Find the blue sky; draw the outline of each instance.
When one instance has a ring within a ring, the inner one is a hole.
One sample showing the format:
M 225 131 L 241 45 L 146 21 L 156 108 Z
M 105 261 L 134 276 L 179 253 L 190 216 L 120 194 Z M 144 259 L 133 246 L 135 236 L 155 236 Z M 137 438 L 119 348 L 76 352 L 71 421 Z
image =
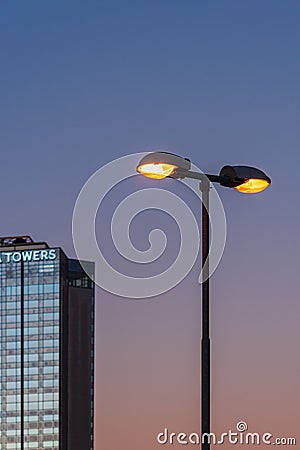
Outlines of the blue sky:
M 248 197 L 220 188 L 228 223 L 228 240 L 222 263 L 213 278 L 213 318 L 214 345 L 215 423 L 220 429 L 244 414 L 258 428 L 264 418 L 270 427 L 283 433 L 284 414 L 278 407 L 296 417 L 299 411 L 299 361 L 291 356 L 299 339 L 298 325 L 299 209 L 299 144 L 300 76 L 299 41 L 300 4 L 296 1 L 167 1 L 6 2 L 1 5 L 0 24 L 1 59 L 0 83 L 1 97 L 0 125 L 2 206 L 1 235 L 30 234 L 36 239 L 62 246 L 70 256 L 74 256 L 71 233 L 72 212 L 76 198 L 83 184 L 94 171 L 111 160 L 130 153 L 162 149 L 190 157 L 204 172 L 217 173 L 224 164 L 245 164 L 257 166 L 266 171 L 274 181 L 272 187 L 260 196 Z M 138 414 L 133 413 L 147 403 L 143 417 L 153 428 L 140 428 L 139 439 L 146 435 L 142 448 L 153 449 L 152 435 L 166 421 L 181 425 L 170 411 L 182 411 L 183 422 L 192 428 L 197 424 L 197 363 L 194 358 L 198 348 L 199 289 L 196 269 L 182 286 L 159 299 L 135 306 L 103 293 L 99 293 L 98 338 L 97 449 L 135 448 L 131 440 Z M 170 410 L 160 405 L 159 423 L 153 419 L 157 406 L 145 393 L 149 382 L 159 399 L 167 385 L 169 390 L 164 399 Z M 121 440 L 108 434 L 126 411 L 129 400 L 125 393 L 127 388 L 131 404 Z M 176 373 L 176 357 L 171 342 L 185 355 L 185 365 Z M 167 361 L 162 353 L 156 361 L 157 336 L 169 357 Z M 257 418 L 255 406 L 258 401 L 266 405 Z M 112 406 L 114 394 L 119 400 L 120 413 Z M 161 364 L 161 372 L 150 372 L 154 362 Z M 150 314 L 155 325 L 155 336 L 147 320 Z M 187 288 L 189 303 L 183 303 L 181 297 Z M 183 316 L 186 329 L 178 332 Z M 283 386 L 282 377 L 287 377 L 288 385 Z M 296 426 L 292 419 L 290 435 Z M 137 440 L 136 449 L 141 448 L 141 441 Z M 173 395 L 180 390 L 179 400 Z

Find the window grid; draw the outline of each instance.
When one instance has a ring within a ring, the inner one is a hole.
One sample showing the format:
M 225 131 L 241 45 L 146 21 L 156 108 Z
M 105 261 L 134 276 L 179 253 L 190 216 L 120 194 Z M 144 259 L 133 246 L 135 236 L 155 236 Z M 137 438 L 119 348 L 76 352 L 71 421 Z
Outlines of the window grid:
M 59 279 L 60 273 L 59 258 L 50 264 L 46 261 L 24 262 L 24 419 L 24 449 L 40 449 L 44 448 L 55 450 L 59 448 L 59 328 L 60 324 L 59 313 Z M 21 263 L 3 263 L 0 267 L 0 338 L 1 384 L 0 407 L 3 413 L 0 425 L 1 441 L 1 450 L 21 449 L 21 347 L 20 343 L 21 335 Z

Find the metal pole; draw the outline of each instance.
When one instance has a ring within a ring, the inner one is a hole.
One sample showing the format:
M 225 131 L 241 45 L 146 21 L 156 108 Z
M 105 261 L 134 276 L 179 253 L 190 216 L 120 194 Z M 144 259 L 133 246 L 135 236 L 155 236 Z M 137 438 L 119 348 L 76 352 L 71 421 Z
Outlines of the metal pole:
M 209 291 L 209 246 L 210 242 L 209 235 L 209 196 L 210 184 L 208 179 L 203 179 L 200 184 L 200 189 L 202 193 L 202 276 L 205 281 L 202 284 L 202 327 L 201 350 L 201 417 L 202 421 L 201 432 L 203 438 L 202 442 L 202 450 L 209 450 L 210 448 L 209 438 L 210 428 L 210 344 Z

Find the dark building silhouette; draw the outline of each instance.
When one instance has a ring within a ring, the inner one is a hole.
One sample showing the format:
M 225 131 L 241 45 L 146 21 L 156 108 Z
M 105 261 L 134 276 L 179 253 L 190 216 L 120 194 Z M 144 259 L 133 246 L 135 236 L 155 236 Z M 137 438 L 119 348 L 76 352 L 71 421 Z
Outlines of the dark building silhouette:
M 0 359 L 1 381 L 0 408 L 1 412 L 0 429 L 1 450 L 49 449 L 54 450 L 93 450 L 94 371 L 94 285 L 77 260 L 67 258 L 61 248 L 49 248 L 46 243 L 36 243 L 29 237 L 0 238 Z M 88 274 L 93 273 L 93 263 L 85 263 L 88 267 Z

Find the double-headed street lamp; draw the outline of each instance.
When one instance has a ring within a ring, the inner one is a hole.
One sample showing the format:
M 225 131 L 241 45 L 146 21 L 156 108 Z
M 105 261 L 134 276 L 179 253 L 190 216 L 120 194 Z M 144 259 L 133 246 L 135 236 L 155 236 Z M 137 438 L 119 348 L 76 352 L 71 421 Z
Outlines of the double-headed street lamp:
M 221 170 L 219 175 L 204 174 L 199 172 L 194 172 L 190 170 L 191 166 L 190 160 L 167 152 L 155 152 L 149 154 L 142 158 L 137 167 L 138 172 L 147 177 L 154 179 L 162 179 L 168 177 L 177 179 L 190 178 L 200 180 L 200 189 L 202 193 L 202 274 L 203 278 L 202 289 L 202 327 L 201 350 L 201 415 L 202 419 L 201 434 L 208 437 L 205 443 L 202 439 L 202 450 L 210 450 L 209 438 L 210 428 L 210 334 L 209 311 L 209 200 L 210 182 L 218 183 L 225 187 L 233 188 L 241 193 L 251 194 L 260 192 L 267 188 L 271 183 L 271 179 L 262 171 L 256 168 L 245 166 L 224 166 Z

